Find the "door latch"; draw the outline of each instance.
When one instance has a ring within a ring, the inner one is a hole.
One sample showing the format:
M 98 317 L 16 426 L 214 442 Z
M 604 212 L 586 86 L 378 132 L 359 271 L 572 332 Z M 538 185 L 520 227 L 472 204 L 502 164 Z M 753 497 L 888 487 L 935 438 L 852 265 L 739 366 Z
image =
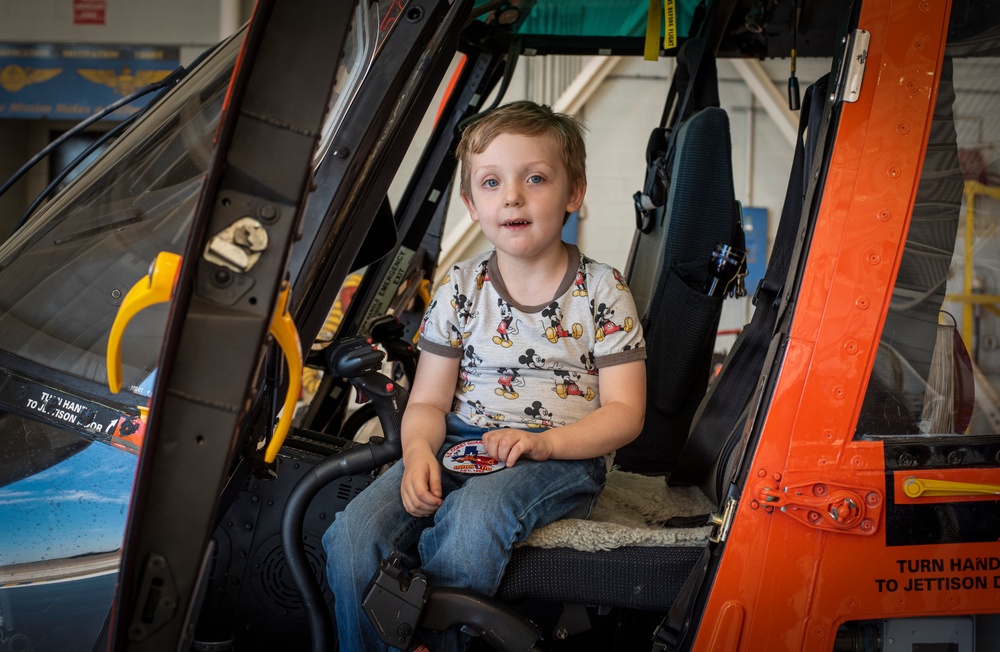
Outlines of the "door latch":
M 755 493 L 759 506 L 776 509 L 813 528 L 858 535 L 871 536 L 877 531 L 880 513 L 884 502 L 881 492 L 871 488 L 853 487 L 825 482 L 811 482 L 778 488 L 777 482 L 763 482 L 758 485 Z

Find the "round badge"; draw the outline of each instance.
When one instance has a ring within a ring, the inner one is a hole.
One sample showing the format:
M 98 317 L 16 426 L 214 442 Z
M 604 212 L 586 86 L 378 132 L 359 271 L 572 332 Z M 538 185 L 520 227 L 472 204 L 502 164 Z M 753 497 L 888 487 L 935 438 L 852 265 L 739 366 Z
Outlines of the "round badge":
M 458 473 L 472 475 L 488 474 L 506 468 L 504 463 L 487 455 L 485 446 L 480 439 L 463 441 L 446 450 L 442 458 L 442 463 L 445 469 Z

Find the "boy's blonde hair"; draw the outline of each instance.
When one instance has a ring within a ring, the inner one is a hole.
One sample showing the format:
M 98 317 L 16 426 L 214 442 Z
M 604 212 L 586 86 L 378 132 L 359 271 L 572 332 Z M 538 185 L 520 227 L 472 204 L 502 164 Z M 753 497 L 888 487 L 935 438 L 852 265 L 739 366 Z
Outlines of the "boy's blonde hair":
M 471 157 L 484 151 L 497 136 L 504 133 L 529 136 L 549 134 L 554 137 L 562 155 L 562 160 L 572 186 L 586 181 L 586 153 L 582 126 L 571 116 L 553 111 L 550 107 L 526 100 L 512 102 L 495 108 L 466 128 L 457 149 L 456 155 L 461 165 L 461 192 L 471 198 Z

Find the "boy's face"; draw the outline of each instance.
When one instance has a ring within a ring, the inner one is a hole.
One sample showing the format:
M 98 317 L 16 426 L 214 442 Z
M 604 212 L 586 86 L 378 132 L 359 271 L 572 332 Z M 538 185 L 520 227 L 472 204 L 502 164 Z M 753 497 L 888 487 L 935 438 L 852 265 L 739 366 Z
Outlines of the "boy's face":
M 471 196 L 462 196 L 473 220 L 479 222 L 485 237 L 502 253 L 517 259 L 535 260 L 562 247 L 560 238 L 565 213 L 577 211 L 582 204 L 586 188 L 585 182 L 572 184 L 562 160 L 561 152 L 554 138 L 548 134 L 531 136 L 501 133 L 481 153 L 472 155 L 469 162 L 471 187 Z

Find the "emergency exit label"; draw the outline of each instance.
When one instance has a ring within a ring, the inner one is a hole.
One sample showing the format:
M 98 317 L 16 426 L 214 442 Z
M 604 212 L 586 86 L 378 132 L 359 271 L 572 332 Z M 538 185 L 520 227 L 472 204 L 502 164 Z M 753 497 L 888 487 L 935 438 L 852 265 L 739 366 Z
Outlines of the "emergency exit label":
M 104 25 L 106 13 L 106 0 L 73 0 L 73 20 L 74 24 L 87 24 Z
M 956 557 L 954 558 L 902 559 L 895 560 L 898 571 L 898 577 L 875 579 L 876 587 L 879 593 L 948 591 L 965 590 L 1000 590 L 1000 557 Z

